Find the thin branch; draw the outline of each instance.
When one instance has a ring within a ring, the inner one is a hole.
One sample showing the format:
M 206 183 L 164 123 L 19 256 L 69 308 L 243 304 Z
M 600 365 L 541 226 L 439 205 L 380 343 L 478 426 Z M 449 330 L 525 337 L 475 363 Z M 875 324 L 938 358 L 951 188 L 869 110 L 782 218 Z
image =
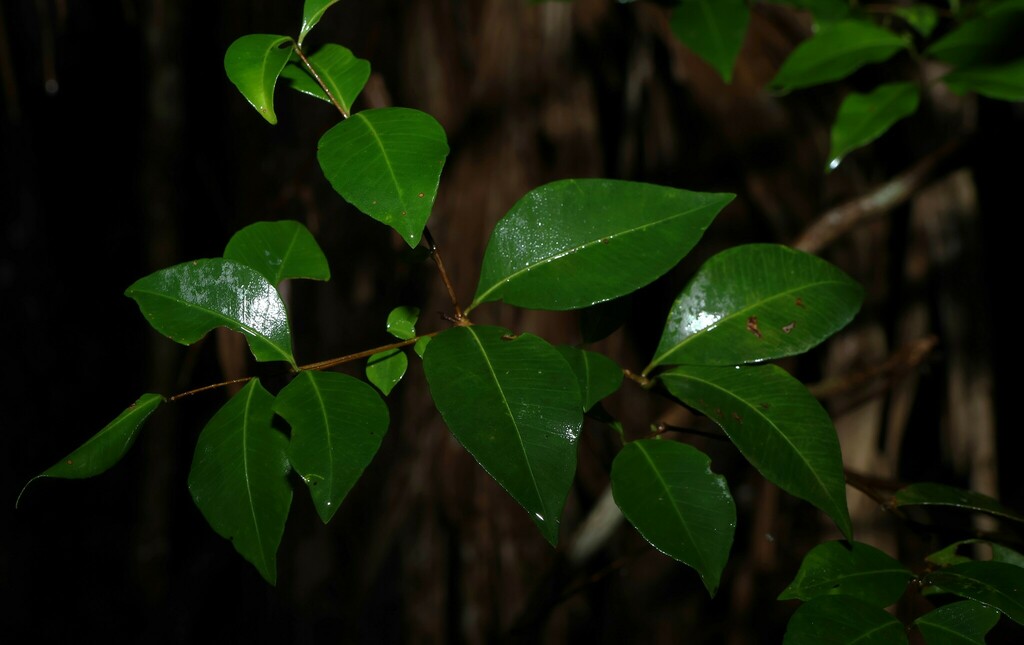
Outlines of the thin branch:
M 642 374 L 637 374 L 628 369 L 624 369 L 622 370 L 625 377 L 637 383 L 645 389 L 649 389 L 656 383 L 657 379 L 649 378 Z
M 817 399 L 825 399 L 849 392 L 869 384 L 875 379 L 881 376 L 906 372 L 920 364 L 932 351 L 938 343 L 937 336 L 931 335 L 904 346 L 887 358 L 884 362 L 868 367 L 861 371 L 843 375 L 825 380 L 815 384 L 807 385 L 810 391 Z
M 419 340 L 426 337 L 432 337 L 440 333 L 440 331 L 435 331 L 430 333 L 394 343 L 366 350 L 352 354 L 336 358 L 309 364 L 298 367 L 298 371 L 309 370 L 316 371 L 326 369 L 342 364 L 369 357 L 382 352 L 400 348 L 415 344 Z
M 307 70 L 320 86 L 323 90 L 331 102 L 346 119 L 349 117 L 349 113 L 334 96 L 333 94 L 318 74 L 305 55 L 298 43 L 293 43 L 293 49 L 303 62 Z
M 454 311 L 454 322 L 459 325 L 464 325 L 468 324 L 468 320 L 461 309 L 457 299 L 453 285 L 445 269 L 442 259 L 435 241 L 428 228 L 425 227 L 423 232 L 430 249 L 430 254 L 438 269 L 443 282 L 448 292 Z
M 904 202 L 925 184 L 940 163 L 945 160 L 961 147 L 962 141 L 957 139 L 948 142 L 940 148 L 917 162 L 909 169 L 868 193 L 828 211 L 806 229 L 792 245 L 796 249 L 811 253 L 818 253 L 856 226 L 887 213 Z
M 168 402 L 172 402 L 195 394 L 235 384 L 248 382 L 255 377 L 249 376 L 208 385 L 183 392 L 172 396 L 167 399 Z

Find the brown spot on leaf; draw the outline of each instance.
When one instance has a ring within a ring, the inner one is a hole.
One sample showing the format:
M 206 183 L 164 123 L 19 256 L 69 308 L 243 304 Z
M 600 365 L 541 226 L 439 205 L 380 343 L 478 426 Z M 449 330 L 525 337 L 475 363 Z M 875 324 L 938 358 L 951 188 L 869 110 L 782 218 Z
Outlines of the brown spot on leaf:
M 771 405 L 767 403 L 761 403 L 760 402 L 759 407 L 765 410 L 767 410 L 771 408 Z
M 733 412 L 731 416 L 736 421 L 741 424 L 743 423 L 743 419 L 742 416 L 735 412 Z
M 755 335 L 759 339 L 764 338 L 758 327 L 758 321 L 756 316 L 750 316 L 747 321 L 746 327 L 748 331 Z
M 603 244 L 608 244 L 610 243 L 610 239 L 608 238 L 604 238 L 599 241 Z
M 519 336 L 515 334 L 505 334 L 501 336 L 502 341 L 503 340 L 510 341 L 515 340 Z
M 793 329 L 794 329 L 796 325 L 796 321 L 793 321 L 788 324 L 782 327 L 782 331 L 787 334 L 791 333 Z
M 67 465 L 71 465 L 73 464 L 73 460 L 69 459 L 66 462 Z
M 802 299 L 798 297 L 795 302 L 795 306 L 802 308 L 807 308 L 806 307 Z
M 715 408 L 715 414 L 720 418 L 722 418 L 724 416 L 721 409 L 719 408 Z
M 406 211 L 402 211 L 401 214 L 401 216 L 405 217 L 407 214 L 407 212 Z
M 423 198 L 425 197 L 425 193 L 421 192 L 419 193 L 418 194 L 418 198 Z

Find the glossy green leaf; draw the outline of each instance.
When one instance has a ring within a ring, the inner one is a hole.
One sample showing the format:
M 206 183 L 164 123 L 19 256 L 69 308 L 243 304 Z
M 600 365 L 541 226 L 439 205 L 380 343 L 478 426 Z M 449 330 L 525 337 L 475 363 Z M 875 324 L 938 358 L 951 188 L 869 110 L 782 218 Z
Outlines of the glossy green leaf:
M 360 111 L 332 128 L 319 140 L 318 157 L 323 172 L 335 190 L 359 210 L 396 230 L 412 248 L 418 245 L 435 199 L 442 169 L 449 150 L 444 130 L 434 118 L 422 112 L 406 108 L 381 108 Z
M 991 497 L 972 491 L 936 483 L 916 483 L 899 490 L 892 498 L 896 506 L 923 505 L 932 505 L 951 506 L 964 509 L 983 512 L 1019 522 L 1024 522 L 1024 515 L 1007 508 Z
M 415 326 L 420 314 L 420 309 L 416 307 L 402 306 L 392 310 L 387 317 L 386 326 L 388 333 L 402 340 L 408 340 L 416 337 Z
M 421 358 L 423 357 L 429 342 L 430 342 L 431 338 L 430 336 L 426 336 L 419 338 L 413 347 L 415 353 Z
M 632 310 L 631 297 L 627 295 L 616 299 L 601 302 L 579 310 L 579 322 L 581 335 L 584 343 L 593 343 L 601 340 L 609 336 L 626 323 Z
M 949 545 L 927 556 L 925 560 L 939 566 L 945 567 L 964 562 L 972 561 L 972 558 L 958 554 L 960 547 L 983 542 L 983 540 L 973 539 L 959 541 Z
M 985 636 L 997 623 L 1000 617 L 1000 612 L 994 608 L 969 600 L 965 600 L 952 603 L 933 610 L 915 620 L 913 624 L 919 629 L 928 645 L 985 645 Z
M 926 574 L 922 579 L 923 585 L 934 585 L 949 593 L 980 602 L 995 608 L 1019 624 L 1024 624 L 1024 568 L 1003 562 L 987 561 L 972 561 L 958 564 Z
M 815 505 L 833 519 L 845 537 L 850 538 L 852 531 L 845 494 L 845 478 L 838 439 L 833 424 L 827 413 L 802 384 L 776 364 L 752 367 L 683 366 L 658 375 L 671 394 L 689 406 L 695 408 L 720 425 L 745 458 L 768 479 L 784 490 Z
M 992 99 L 1011 101 L 1024 101 L 1024 58 L 1012 62 L 1000 65 L 970 67 L 954 71 L 942 79 L 954 92 L 961 94 L 972 91 Z
M 257 222 L 245 227 L 233 235 L 225 248 L 224 257 L 249 266 L 257 271 L 273 285 L 279 285 L 284 279 L 303 278 L 318 280 L 329 280 L 330 272 L 326 257 L 309 230 L 301 223 L 291 220 Z
M 391 392 L 404 376 L 408 366 L 408 356 L 400 349 L 392 349 L 375 354 L 368 359 L 366 369 L 366 378 L 386 396 Z
M 652 282 L 673 267 L 694 247 L 719 211 L 735 197 L 731 194 L 695 192 L 651 184 L 605 179 L 571 179 L 552 182 L 526 193 L 496 225 L 486 249 L 477 292 L 468 311 L 485 302 L 503 299 L 506 303 L 527 308 L 561 310 L 576 309 L 630 293 Z
M 253 379 L 223 406 L 207 424 L 199 437 L 187 483 L 193 500 L 213 529 L 231 542 L 238 553 L 252 563 L 269 583 L 276 584 L 276 553 L 282 537 L 292 498 L 292 490 L 287 479 L 289 469 L 287 438 L 271 426 L 273 396 L 264 389 L 257 379 Z
M 274 90 L 279 76 L 291 56 L 293 40 L 289 37 L 269 34 L 250 34 L 235 40 L 226 51 L 224 61 L 224 68 L 229 79 L 257 111 L 271 124 L 277 124 L 277 118 L 274 109 Z
M 844 78 L 865 65 L 885 61 L 907 46 L 905 40 L 887 30 L 867 22 L 855 20 L 844 20 L 825 24 L 812 36 L 800 44 L 787 58 L 771 83 L 774 89 L 792 90 L 826 83 Z
M 779 245 L 752 244 L 734 247 L 713 256 L 699 269 L 672 306 L 657 350 L 645 374 L 658 365 L 684 364 L 728 365 L 769 360 L 801 353 L 817 345 L 847 324 L 859 309 L 863 297 L 861 287 L 835 266 L 815 256 Z
M 711 595 L 715 594 L 732 545 L 736 523 L 736 509 L 725 478 L 712 472 L 709 457 L 688 444 L 654 439 L 629 442 L 617 455 L 612 466 L 611 481 L 614 500 L 630 523 L 657 549 L 696 570 Z
M 831 645 L 906 645 L 908 641 L 903 625 L 895 618 L 884 610 L 863 602 L 853 597 L 837 595 L 833 596 L 820 596 L 801 605 L 790 619 L 783 641 L 783 645 L 806 645 L 816 643 L 827 643 Z
M 159 394 L 148 393 L 143 395 L 108 424 L 78 448 L 52 466 L 28 481 L 19 495 L 17 505 L 28 486 L 37 479 L 45 477 L 73 479 L 88 478 L 104 472 L 117 463 L 132 446 L 143 423 L 165 399 Z
M 846 154 L 873 141 L 882 135 L 894 124 L 917 110 L 919 102 L 920 94 L 916 84 L 909 82 L 883 84 L 867 94 L 852 92 L 844 98 L 831 131 L 831 142 L 828 168 L 835 169 Z
M 370 75 L 371 67 L 368 61 L 356 57 L 349 49 L 337 44 L 325 44 L 322 48 L 306 58 L 310 65 L 330 92 L 330 97 L 301 62 L 293 61 L 282 70 L 281 77 L 285 78 L 293 89 L 330 103 L 332 97 L 337 101 L 344 115 L 349 116 L 355 100 L 362 91 Z
M 1019 552 L 1012 549 L 996 543 L 991 543 L 992 552 L 992 560 L 998 562 L 1003 562 L 1024 568 L 1024 555 Z
M 731 82 L 734 65 L 744 41 L 750 17 L 750 10 L 744 0 L 683 0 L 673 9 L 671 19 L 671 28 L 676 37 L 695 53 L 710 64 L 727 83 Z
M 603 399 L 617 391 L 622 383 L 623 375 L 622 368 L 614 361 L 600 353 L 580 349 L 568 346 L 562 345 L 556 348 L 567 361 L 578 379 L 583 406 L 583 411 L 587 411 Z
M 298 42 L 301 44 L 308 33 L 314 28 L 328 8 L 329 8 L 339 0 L 305 0 L 303 8 L 303 19 Z
M 243 333 L 257 361 L 287 361 L 294 366 L 287 312 L 283 302 L 275 287 L 253 268 L 228 259 L 215 258 L 191 261 L 158 271 L 137 281 L 126 290 L 125 294 L 136 301 L 147 321 L 158 331 L 176 342 L 187 345 L 196 342 L 212 329 L 222 326 Z
M 293 467 L 307 485 L 318 513 L 324 523 L 328 522 L 378 451 L 389 424 L 388 408 L 375 391 L 365 383 L 348 375 L 332 372 L 302 371 L 280 391 L 272 409 L 285 419 L 292 428 L 288 457 Z
M 434 400 L 451 432 L 489 474 L 511 494 L 530 514 L 546 539 L 553 545 L 557 543 L 560 518 L 575 472 L 577 460 L 577 441 L 582 424 L 583 412 L 576 376 L 559 352 L 545 341 L 530 334 L 515 336 L 500 328 L 476 325 L 471 327 L 453 327 L 434 337 L 428 346 L 423 359 L 424 371 Z
M 909 6 L 901 6 L 893 7 L 893 13 L 903 19 L 916 31 L 923 36 L 927 37 L 931 35 L 938 23 L 938 12 L 936 8 L 932 6 L 924 4 L 916 4 Z
M 1023 52 L 1020 36 L 1024 31 L 1024 5 L 1012 5 L 1007 2 L 1007 7 L 1003 10 L 988 13 L 967 21 L 935 42 L 925 50 L 925 54 L 959 67 L 1001 64 L 1020 57 Z
M 908 583 L 915 577 L 896 560 L 873 546 L 857 542 L 846 543 L 834 541 L 817 545 L 806 555 L 794 580 L 779 596 L 779 600 L 797 599 L 808 600 L 825 595 L 843 595 L 855 597 L 873 606 L 884 608 L 893 604 L 903 595 Z

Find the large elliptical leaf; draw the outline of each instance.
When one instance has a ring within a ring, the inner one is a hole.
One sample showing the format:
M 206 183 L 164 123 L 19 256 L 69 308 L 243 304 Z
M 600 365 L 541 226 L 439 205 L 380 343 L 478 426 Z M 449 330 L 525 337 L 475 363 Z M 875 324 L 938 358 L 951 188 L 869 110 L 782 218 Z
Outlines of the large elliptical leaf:
M 330 272 L 326 257 L 309 230 L 299 222 L 291 220 L 256 222 L 238 231 L 230 239 L 224 251 L 224 257 L 252 267 L 262 275 L 273 285 L 277 286 L 285 279 L 302 278 L 329 281 Z
M 132 446 L 143 423 L 165 399 L 160 394 L 148 393 L 138 398 L 133 404 L 120 413 L 117 417 L 70 454 L 26 483 L 18 500 L 30 484 L 37 479 L 45 477 L 73 479 L 88 478 L 104 472 L 117 463 Z
M 844 78 L 865 65 L 885 61 L 907 46 L 907 41 L 891 32 L 868 22 L 856 20 L 844 20 L 836 22 L 823 24 L 815 34 L 798 45 L 784 62 L 771 83 L 774 89 L 790 90 L 813 86 Z
M 939 607 L 916 619 L 913 624 L 918 628 L 928 645 L 985 645 L 985 635 L 997 624 L 1001 613 L 996 609 L 971 600 L 963 600 Z
M 289 37 L 269 34 L 250 34 L 235 40 L 225 52 L 224 65 L 227 76 L 247 100 L 270 124 L 277 124 L 277 119 L 273 102 L 275 86 L 278 78 L 291 56 L 293 40 Z
M 710 64 L 727 84 L 731 82 L 734 65 L 744 41 L 750 17 L 750 10 L 745 0 L 683 0 L 672 10 L 671 27 L 674 34 L 695 53 Z
M 552 182 L 524 195 L 497 224 L 486 247 L 478 290 L 468 311 L 485 302 L 503 299 L 507 304 L 534 309 L 565 310 L 585 307 L 629 293 L 654 281 L 678 263 L 693 248 L 716 215 L 735 195 L 718 193 L 701 193 L 644 183 L 604 179 L 571 179 Z
M 679 400 L 703 413 L 722 428 L 746 459 L 768 479 L 787 492 L 811 503 L 832 518 L 847 539 L 851 538 L 852 528 L 845 495 L 845 479 L 839 443 L 833 424 L 827 413 L 802 384 L 779 366 L 727 367 L 695 365 L 678 367 L 658 375 L 668 391 Z
M 920 94 L 916 83 L 900 82 L 881 85 L 867 94 L 852 92 L 842 102 L 836 119 L 831 129 L 831 141 L 828 168 L 835 169 L 846 154 L 870 143 L 885 133 L 893 124 L 915 112 L 918 107 Z
M 449 150 L 445 133 L 440 124 L 428 114 L 408 108 L 381 108 L 360 111 L 332 128 L 321 138 L 318 147 L 318 160 L 327 179 L 339 194 L 362 212 L 396 230 L 410 247 L 416 247 L 419 243 L 437 193 L 441 171 Z
M 942 79 L 953 91 L 961 94 L 972 91 L 989 98 L 1008 101 L 1024 101 L 1024 58 L 1004 64 L 970 67 L 953 71 Z
M 1019 624 L 1024 625 L 1024 568 L 1006 562 L 984 561 L 971 561 L 958 564 L 926 574 L 921 580 L 924 585 L 934 585 L 944 591 L 994 607 Z
M 263 388 L 258 379 L 253 379 L 218 411 L 199 436 L 188 480 L 189 489 L 195 503 L 213 529 L 232 543 L 238 553 L 250 561 L 270 584 L 276 584 L 276 553 L 281 540 L 292 497 L 292 490 L 287 480 L 289 468 L 287 438 L 271 426 L 273 396 Z
M 291 425 L 291 438 L 288 456 L 291 465 L 307 485 L 321 520 L 326 523 L 331 519 L 348 493 L 358 480 L 377 452 L 389 425 L 389 410 L 377 393 L 368 385 L 348 375 L 331 372 L 302 371 L 278 394 L 272 409 Z
M 801 605 L 789 620 L 782 645 L 805 645 L 813 643 L 827 643 L 831 645 L 906 645 L 908 641 L 903 625 L 895 618 L 884 610 L 865 603 L 852 596 L 820 596 Z
M 614 500 L 628 520 L 648 542 L 667 555 L 694 568 L 712 596 L 716 593 L 732 545 L 736 522 L 736 509 L 725 478 L 710 471 L 710 458 L 690 445 L 667 440 L 642 440 L 628 443 L 617 455 L 612 466 L 611 481 Z
M 576 444 L 582 424 L 583 412 L 576 376 L 556 349 L 538 337 L 528 334 L 512 337 L 506 329 L 479 325 L 470 327 L 453 327 L 434 337 L 427 347 L 422 362 L 434 402 L 452 433 L 490 475 L 510 493 L 529 513 L 549 543 L 557 544 L 560 518 L 575 472 L 577 460 Z
M 303 8 L 303 20 L 298 41 L 301 44 L 306 36 L 316 25 L 320 20 L 328 8 L 340 0 L 305 0 Z
M 196 342 L 212 329 L 222 326 L 243 333 L 257 361 L 286 361 L 294 366 L 287 312 L 278 291 L 267 279 L 250 266 L 222 258 L 213 258 L 187 262 L 158 271 L 135 282 L 124 293 L 136 301 L 146 320 L 158 331 L 176 342 L 187 345 Z
M 864 543 L 852 542 L 848 544 L 833 541 L 817 545 L 806 555 L 794 580 L 779 596 L 779 600 L 797 599 L 808 600 L 825 595 L 843 595 L 855 597 L 880 609 L 892 605 L 901 597 L 914 575 L 896 560 L 876 548 Z
M 370 75 L 371 67 L 368 61 L 356 57 L 348 48 L 335 44 L 325 44 L 321 49 L 307 57 L 307 61 L 330 92 L 330 97 L 301 62 L 293 61 L 282 70 L 281 76 L 287 80 L 293 89 L 330 103 L 332 96 L 346 117 L 350 114 L 353 103 L 363 89 Z
M 591 409 L 596 404 L 619 389 L 623 379 L 622 368 L 614 361 L 602 354 L 569 346 L 561 345 L 556 348 L 566 360 L 578 378 L 584 412 Z
M 1021 56 L 1022 52 L 1020 34 L 1024 32 L 1024 4 L 1010 2 L 1005 2 L 993 5 L 993 10 L 967 21 L 929 46 L 923 53 L 958 67 L 971 67 L 1003 64 Z
M 815 256 L 780 245 L 751 244 L 738 246 L 717 254 L 704 263 L 673 304 L 655 355 L 644 374 L 659 365 L 685 364 L 728 365 L 770 360 L 801 353 L 815 346 L 849 323 L 861 306 L 863 289 L 837 267 Z
M 1019 522 L 1024 522 L 1024 515 L 1006 507 L 993 498 L 977 492 L 937 483 L 923 482 L 908 485 L 895 493 L 892 499 L 896 506 L 929 505 L 951 506 L 968 510 L 983 512 Z

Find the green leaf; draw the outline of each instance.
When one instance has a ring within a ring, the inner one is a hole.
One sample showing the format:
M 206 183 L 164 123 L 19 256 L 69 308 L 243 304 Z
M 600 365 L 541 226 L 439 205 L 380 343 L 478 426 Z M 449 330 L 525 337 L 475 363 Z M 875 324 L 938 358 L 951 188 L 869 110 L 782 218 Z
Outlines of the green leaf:
M 1024 516 L 1000 504 L 997 500 L 977 492 L 936 483 L 916 483 L 899 490 L 892 498 L 896 506 L 923 505 L 934 505 L 949 506 L 987 513 L 1019 522 L 1024 522 Z
M 289 469 L 287 438 L 271 426 L 273 398 L 260 384 L 258 379 L 252 379 L 242 390 L 226 403 L 206 425 L 199 437 L 187 483 L 193 500 L 213 529 L 223 537 L 230 540 L 237 552 L 252 563 L 270 584 L 276 584 L 276 552 L 281 540 L 292 497 L 292 491 L 287 479 Z
M 806 555 L 794 580 L 779 596 L 779 600 L 797 599 L 806 601 L 824 595 L 843 595 L 855 597 L 873 606 L 884 608 L 895 603 L 903 594 L 907 585 L 914 576 L 896 560 L 873 546 L 857 542 L 846 543 L 834 541 L 817 545 Z
M 746 459 L 768 479 L 784 490 L 815 505 L 834 520 L 842 533 L 849 539 L 852 531 L 845 495 L 845 479 L 839 444 L 832 421 L 818 402 L 797 379 L 775 364 L 752 367 L 687 366 L 675 368 L 660 375 L 660 379 L 671 394 L 719 424 Z
M 844 78 L 865 65 L 885 61 L 907 46 L 905 40 L 887 30 L 867 22 L 855 20 L 844 20 L 825 24 L 813 36 L 799 44 L 782 65 L 771 84 L 774 89 L 792 90 L 826 83 Z
M 959 563 L 973 561 L 969 557 L 961 555 L 958 552 L 961 546 L 969 545 L 984 542 L 984 541 L 976 539 L 969 539 L 956 542 L 927 556 L 926 561 L 944 567 Z
M 554 546 L 557 542 L 561 513 L 575 473 L 577 458 L 576 444 L 582 424 L 582 406 L 576 376 L 558 351 L 544 340 L 529 334 L 514 337 L 502 328 L 475 325 L 471 327 L 452 327 L 432 339 L 424 356 L 424 370 L 434 400 L 451 432 L 489 474 L 511 494 L 530 514 L 546 539 Z
M 272 409 L 291 425 L 291 438 L 288 457 L 293 467 L 307 485 L 318 513 L 324 523 L 328 522 L 378 451 L 389 424 L 388 408 L 377 393 L 367 384 L 348 375 L 332 372 L 302 371 L 280 392 Z
M 964 23 L 928 47 L 924 53 L 958 67 L 993 65 L 1004 63 L 1020 57 L 1022 53 L 1022 43 L 1019 35 L 1024 32 L 1024 4 L 1012 5 L 1008 2 L 1006 9 L 985 14 Z
M 584 343 L 593 343 L 606 338 L 622 326 L 628 319 L 632 310 L 631 297 L 627 295 L 619 298 L 602 302 L 579 310 L 579 322 L 581 334 Z
M 420 309 L 416 307 L 402 306 L 394 309 L 390 312 L 387 318 L 386 327 L 388 333 L 402 340 L 410 340 L 416 336 L 415 325 L 420 314 Z
M 362 91 L 370 75 L 371 67 L 368 61 L 356 57 L 349 49 L 337 44 L 326 44 L 315 53 L 307 57 L 309 64 L 330 92 L 331 96 L 327 94 L 302 63 L 293 61 L 282 70 L 281 76 L 287 80 L 293 89 L 330 103 L 332 96 L 338 103 L 345 116 L 349 116 L 354 101 Z
M 600 353 L 580 349 L 563 345 L 556 347 L 578 378 L 584 413 L 600 401 L 618 390 L 622 382 L 623 376 L 622 368 L 614 361 Z
M 386 397 L 404 376 L 408 366 L 408 356 L 400 349 L 391 349 L 372 355 L 368 360 L 366 368 L 367 379 L 383 393 Z
M 961 596 L 994 607 L 1019 624 L 1024 624 L 1024 568 L 1003 562 L 987 561 L 972 561 L 958 564 L 926 574 L 922 579 L 923 585 L 934 585 L 946 592 Z
M 734 65 L 744 41 L 750 17 L 750 10 L 744 0 L 683 0 L 673 9 L 671 19 L 671 28 L 676 37 L 695 53 L 710 64 L 727 83 L 731 82 Z
M 992 560 L 998 562 L 1003 562 L 1024 568 L 1024 555 L 1008 547 L 995 543 L 991 543 L 992 552 Z
M 320 280 L 329 280 L 330 272 L 326 257 L 310 232 L 303 224 L 292 220 L 258 222 L 247 226 L 234 234 L 225 248 L 224 257 L 249 266 L 257 271 L 273 285 L 279 285 L 284 279 L 301 278 Z
M 335 190 L 345 199 L 362 212 L 396 230 L 411 247 L 418 245 L 435 199 L 441 172 L 449 150 L 444 130 L 434 118 L 422 112 L 406 108 L 382 108 L 360 111 L 332 128 L 319 141 L 318 160 L 325 175 Z
M 908 642 L 903 625 L 895 618 L 884 610 L 865 603 L 853 597 L 840 596 L 820 596 L 801 605 L 790 619 L 783 641 L 783 645 L 805 645 L 813 643 L 827 643 L 831 645 L 904 645 Z
M 496 225 L 485 252 L 479 285 L 467 313 L 481 303 L 501 299 L 506 303 L 527 308 L 561 310 L 576 309 L 621 296 L 645 286 L 672 268 L 694 247 L 719 211 L 735 197 L 731 194 L 701 193 L 643 183 L 602 179 L 571 179 L 552 182 L 526 193 Z
M 224 68 L 229 79 L 257 111 L 271 124 L 277 124 L 277 119 L 273 103 L 275 86 L 278 78 L 291 56 L 293 40 L 289 37 L 269 34 L 250 34 L 235 40 L 226 51 L 224 61 Z
M 339 0 L 305 0 L 303 8 L 303 20 L 298 42 L 301 45 L 305 37 L 316 25 L 320 20 L 327 9 Z
M 17 505 L 28 486 L 37 479 L 45 477 L 73 479 L 88 478 L 104 472 L 117 463 L 132 446 L 143 423 L 165 399 L 159 394 L 147 393 L 138 398 L 133 404 L 123 411 L 112 421 L 78 448 L 49 468 L 31 479 L 26 483 L 18 497 Z
M 933 610 L 915 620 L 913 624 L 919 629 L 928 645 L 985 645 L 985 636 L 997 623 L 1000 617 L 1000 612 L 994 608 L 969 600 L 965 600 L 952 603 Z
M 416 354 L 421 358 L 423 358 L 425 352 L 429 342 L 430 342 L 431 338 L 430 336 L 425 336 L 418 339 L 413 348 Z
M 917 4 L 909 6 L 899 6 L 893 7 L 893 13 L 901 18 L 923 37 L 927 37 L 931 35 L 938 23 L 938 11 L 933 6 L 922 4 Z
M 614 499 L 624 515 L 648 542 L 667 555 L 694 568 L 712 596 L 716 593 L 732 545 L 736 523 L 736 509 L 725 478 L 710 471 L 710 458 L 690 445 L 672 441 L 654 439 L 629 442 L 617 455 L 612 465 L 611 480 Z
M 859 309 L 863 297 L 861 287 L 835 266 L 815 256 L 779 245 L 753 244 L 734 247 L 713 256 L 699 269 L 672 306 L 655 355 L 644 374 L 660 364 L 684 364 L 730 365 L 769 360 L 801 353 L 817 345 L 847 324 Z
M 1011 101 L 1024 101 L 1024 58 L 1012 62 L 1000 65 L 970 67 L 954 71 L 942 78 L 944 82 L 956 93 L 961 94 L 972 91 L 992 99 Z
M 243 333 L 257 361 L 287 361 L 294 366 L 287 312 L 275 287 L 253 268 L 228 259 L 214 258 L 188 262 L 158 271 L 137 281 L 126 290 L 125 294 L 136 301 L 147 321 L 158 331 L 176 342 L 187 345 L 194 343 L 212 329 L 222 326 Z
M 831 130 L 831 142 L 828 169 L 835 169 L 847 153 L 870 143 L 882 135 L 894 124 L 917 110 L 919 102 L 919 91 L 915 83 L 901 82 L 881 85 L 871 92 L 866 94 L 851 92 L 843 101 Z

